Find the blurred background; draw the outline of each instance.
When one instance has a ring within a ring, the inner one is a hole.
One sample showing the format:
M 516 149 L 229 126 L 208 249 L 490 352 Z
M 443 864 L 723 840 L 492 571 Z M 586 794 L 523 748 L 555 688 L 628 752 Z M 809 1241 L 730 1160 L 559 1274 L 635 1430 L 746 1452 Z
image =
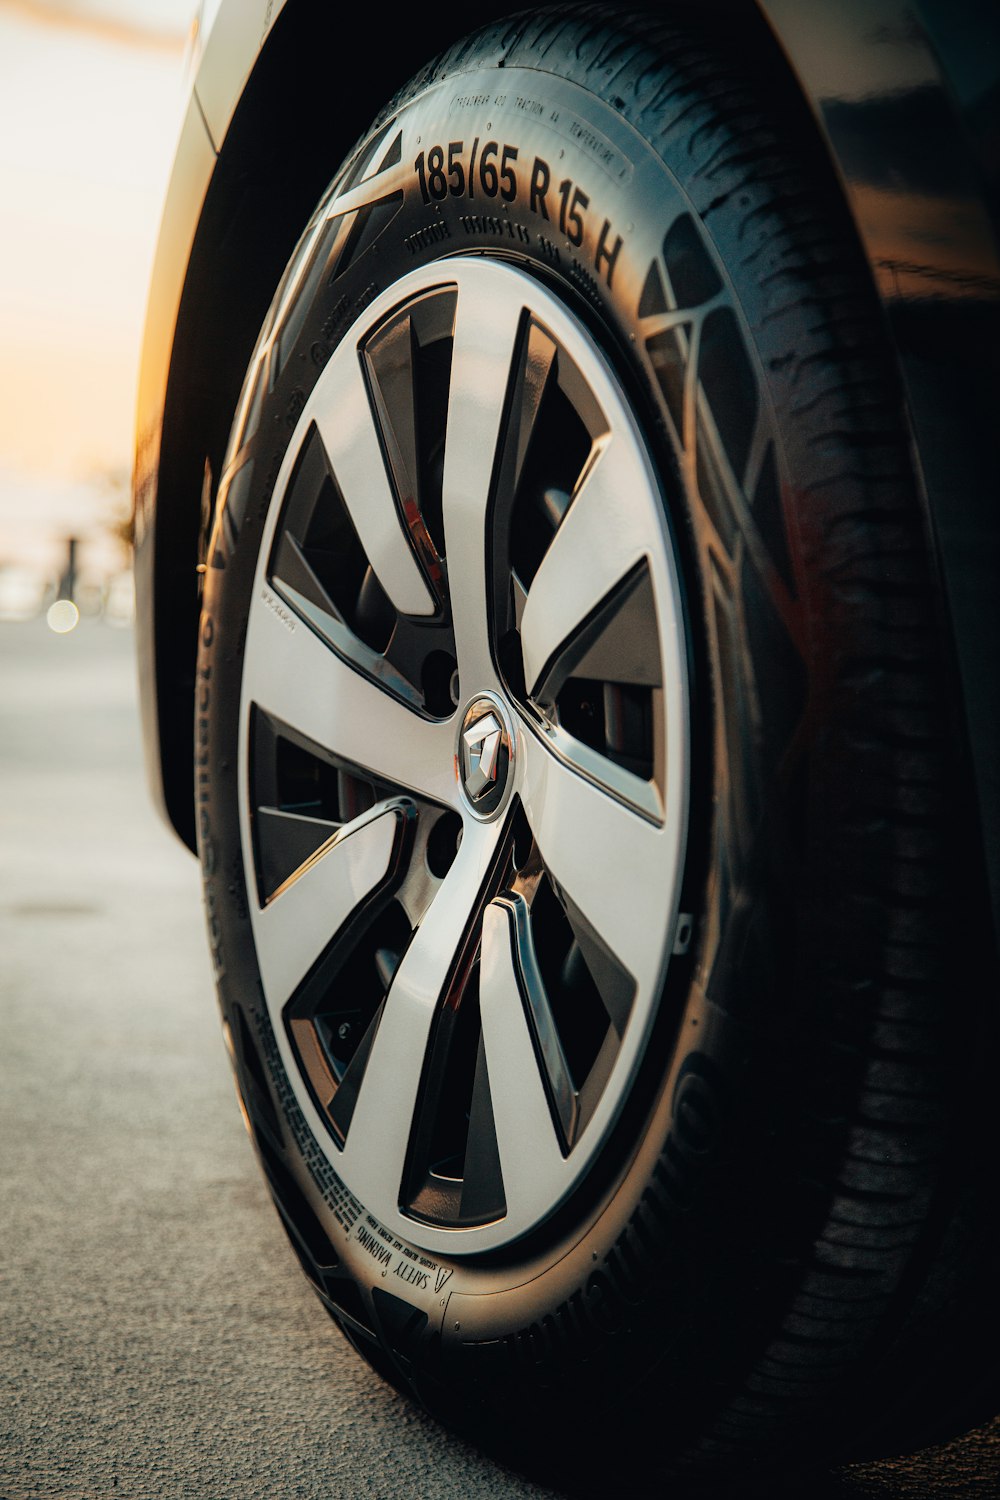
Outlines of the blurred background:
M 129 492 L 138 354 L 153 248 L 182 106 L 185 48 L 194 9 L 192 0 L 0 0 L 0 622 L 44 618 L 60 595 L 74 602 L 81 616 L 120 626 L 131 622 L 131 586 L 128 571 Z M 73 610 L 56 608 L 51 621 L 62 630 L 76 619 Z

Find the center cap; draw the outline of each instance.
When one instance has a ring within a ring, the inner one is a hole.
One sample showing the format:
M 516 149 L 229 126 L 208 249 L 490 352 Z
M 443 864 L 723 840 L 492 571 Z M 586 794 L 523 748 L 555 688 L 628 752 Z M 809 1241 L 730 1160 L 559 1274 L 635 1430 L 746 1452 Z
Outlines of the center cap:
M 486 820 L 495 816 L 505 804 L 512 782 L 515 736 L 511 719 L 504 705 L 492 694 L 480 694 L 469 704 L 463 717 L 458 742 L 457 769 L 467 803 L 476 817 Z

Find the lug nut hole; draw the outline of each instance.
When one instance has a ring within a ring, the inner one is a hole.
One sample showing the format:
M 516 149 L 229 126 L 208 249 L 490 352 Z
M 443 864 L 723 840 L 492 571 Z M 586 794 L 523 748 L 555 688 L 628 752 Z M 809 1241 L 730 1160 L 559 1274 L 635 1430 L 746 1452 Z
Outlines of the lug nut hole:
M 451 867 L 461 841 L 463 825 L 459 813 L 445 812 L 437 820 L 428 837 L 426 858 L 428 867 L 432 874 L 442 879 Z

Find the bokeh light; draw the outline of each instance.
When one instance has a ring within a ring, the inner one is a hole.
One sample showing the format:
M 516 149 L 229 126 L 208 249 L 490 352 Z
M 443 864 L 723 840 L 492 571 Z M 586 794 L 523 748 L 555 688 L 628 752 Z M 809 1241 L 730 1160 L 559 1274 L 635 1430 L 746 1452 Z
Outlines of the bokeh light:
M 72 600 L 62 598 L 55 601 L 49 608 L 46 616 L 47 624 L 52 631 L 59 634 L 65 634 L 73 630 L 80 620 L 79 610 Z

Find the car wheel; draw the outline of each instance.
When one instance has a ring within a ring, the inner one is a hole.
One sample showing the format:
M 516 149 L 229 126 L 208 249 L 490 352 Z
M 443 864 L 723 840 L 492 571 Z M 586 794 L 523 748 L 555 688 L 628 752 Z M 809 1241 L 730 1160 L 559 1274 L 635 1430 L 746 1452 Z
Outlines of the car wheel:
M 375 1366 L 460 1432 L 541 1476 L 597 1486 L 746 1464 L 830 1460 L 860 1444 L 900 1440 L 872 1371 L 897 1368 L 925 1357 L 943 1298 L 927 1290 L 944 1241 L 959 1062 L 943 1026 L 952 928 L 961 891 L 947 836 L 955 805 L 936 593 L 897 379 L 866 270 L 826 164 L 776 59 L 732 23 L 554 10 L 488 28 L 417 75 L 335 175 L 279 286 L 236 411 L 208 552 L 198 671 L 197 787 L 208 922 L 225 1025 L 247 1123 L 298 1256 L 335 1320 Z

